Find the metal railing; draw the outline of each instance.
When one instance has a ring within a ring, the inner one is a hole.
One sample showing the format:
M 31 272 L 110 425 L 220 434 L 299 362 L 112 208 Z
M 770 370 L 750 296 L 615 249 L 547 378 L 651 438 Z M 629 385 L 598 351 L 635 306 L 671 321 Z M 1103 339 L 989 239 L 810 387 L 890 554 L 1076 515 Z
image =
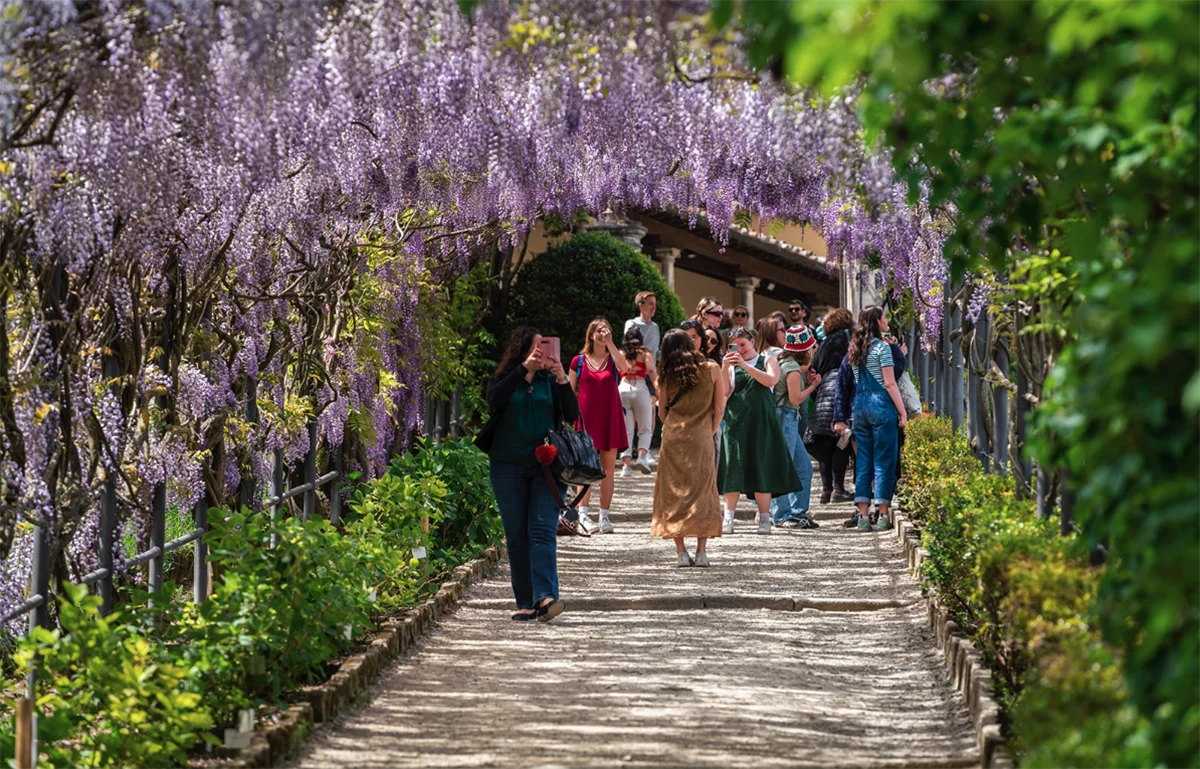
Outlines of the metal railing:
M 202 603 L 209 596 L 208 550 L 203 538 L 209 529 L 210 499 L 206 493 L 193 508 L 193 530 L 179 537 L 166 542 L 166 483 L 158 482 L 152 495 L 150 547 L 124 561 L 126 569 L 147 565 L 147 585 L 152 595 L 162 590 L 166 555 L 191 544 L 193 548 L 193 602 Z M 277 521 L 285 503 L 303 494 L 300 518 L 307 521 L 317 513 L 317 491 L 344 478 L 343 455 L 340 445 L 330 452 L 333 469 L 317 476 L 318 424 L 314 420 L 307 424 L 309 447 L 303 462 L 304 483 L 285 489 L 287 473 L 282 449 L 273 451 L 270 497 L 259 497 L 254 476 L 246 473 L 241 480 L 239 502 L 244 507 L 265 509 Z M 0 615 L 0 627 L 28 613 L 30 633 L 35 628 L 49 626 L 51 591 L 49 575 L 50 531 L 35 523 L 29 599 Z M 77 584 L 95 587 L 102 600 L 101 614 L 112 612 L 116 589 L 113 555 L 116 532 L 116 485 L 113 479 L 106 481 L 101 500 L 100 530 L 97 545 L 100 567 L 82 577 Z M 17 769 L 32 769 L 36 764 L 38 749 L 36 702 L 37 669 L 31 662 L 26 678 L 26 696 L 17 703 Z M 440 443 L 448 436 L 460 436 L 466 432 L 459 388 L 448 402 L 426 398 L 425 435 Z M 335 487 L 327 491 L 329 521 L 335 525 L 341 523 L 341 492 Z M 247 421 L 258 423 L 257 382 L 249 381 L 245 414 Z M 113 359 L 105 359 L 105 375 L 114 380 L 118 374 Z M 272 535 L 271 547 L 279 545 L 277 535 Z M 216 457 L 224 447 L 210 447 Z
M 986 375 L 994 367 L 1007 375 L 1010 369 L 1009 350 L 1003 342 L 992 345 L 989 360 L 987 343 L 991 321 L 985 312 L 975 321 L 973 343 L 964 357 L 965 326 L 961 305 L 949 301 L 943 309 L 943 323 L 936 336 L 937 342 L 930 351 L 921 345 L 923 334 L 919 325 L 909 329 L 905 339 L 910 351 L 908 364 L 923 401 L 935 415 L 949 417 L 956 433 L 964 427 L 973 452 L 986 472 L 1015 476 L 1017 494 L 1036 498 L 1038 517 L 1049 517 L 1054 513 L 1056 487 L 1061 532 L 1064 536 L 1079 530 L 1072 520 L 1074 500 L 1065 471 L 1058 472 L 1058 484 L 1055 488 L 1053 470 L 1033 463 L 1026 446 L 1032 403 L 1027 397 L 1031 392 L 1030 383 L 1023 372 L 1018 371 L 1014 391 Z

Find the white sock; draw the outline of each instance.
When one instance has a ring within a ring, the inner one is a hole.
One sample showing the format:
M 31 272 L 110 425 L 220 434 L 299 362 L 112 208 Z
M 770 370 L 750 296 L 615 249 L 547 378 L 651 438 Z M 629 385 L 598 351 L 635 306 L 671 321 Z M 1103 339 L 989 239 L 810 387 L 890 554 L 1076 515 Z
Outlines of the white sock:
M 610 511 L 606 509 L 601 509 L 599 512 L 600 519 L 603 520 L 610 518 Z
M 770 512 L 758 512 L 758 519 L 760 522 L 766 520 L 770 520 Z
M 586 506 L 579 506 L 578 511 L 580 518 L 584 518 L 588 516 L 588 512 L 589 508 Z
M 725 517 L 728 519 L 733 519 L 735 516 L 735 510 L 725 509 Z

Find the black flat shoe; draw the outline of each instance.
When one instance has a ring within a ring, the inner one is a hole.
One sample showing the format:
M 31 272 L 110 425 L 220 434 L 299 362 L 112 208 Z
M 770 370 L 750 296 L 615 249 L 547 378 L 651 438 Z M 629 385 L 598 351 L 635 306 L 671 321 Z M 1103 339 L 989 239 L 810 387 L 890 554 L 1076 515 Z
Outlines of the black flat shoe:
M 514 621 L 522 622 L 536 620 L 539 615 L 538 610 L 534 610 L 530 612 L 521 612 L 515 613 L 510 617 Z
M 537 619 L 541 622 L 549 622 L 560 614 L 565 610 L 566 606 L 565 602 L 560 599 L 556 599 L 551 602 L 538 607 L 537 610 Z

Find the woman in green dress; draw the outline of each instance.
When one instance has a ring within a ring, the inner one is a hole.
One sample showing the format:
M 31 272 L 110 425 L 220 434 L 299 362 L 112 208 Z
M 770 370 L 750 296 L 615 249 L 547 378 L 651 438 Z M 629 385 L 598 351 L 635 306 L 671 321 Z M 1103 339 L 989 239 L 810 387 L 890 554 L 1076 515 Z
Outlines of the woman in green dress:
M 731 348 L 722 361 L 722 374 L 731 385 L 724 418 L 724 433 L 718 473 L 718 489 L 725 499 L 723 533 L 732 533 L 734 510 L 741 494 L 754 497 L 758 512 L 758 534 L 770 534 L 772 527 L 770 505 L 772 496 L 798 492 L 803 488 L 790 457 L 777 414 L 773 389 L 780 377 L 780 361 L 755 352 L 755 333 L 745 328 L 735 328 L 731 333 Z

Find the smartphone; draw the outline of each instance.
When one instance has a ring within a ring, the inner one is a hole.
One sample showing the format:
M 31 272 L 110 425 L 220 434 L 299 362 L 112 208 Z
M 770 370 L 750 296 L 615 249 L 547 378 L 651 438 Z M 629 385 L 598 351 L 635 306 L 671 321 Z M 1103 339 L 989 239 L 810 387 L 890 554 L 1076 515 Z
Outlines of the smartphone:
M 739 353 L 738 345 L 734 344 L 730 344 L 727 351 L 730 353 Z
M 540 341 L 539 345 L 545 359 L 561 360 L 560 355 L 560 338 L 556 337 L 543 337 Z

